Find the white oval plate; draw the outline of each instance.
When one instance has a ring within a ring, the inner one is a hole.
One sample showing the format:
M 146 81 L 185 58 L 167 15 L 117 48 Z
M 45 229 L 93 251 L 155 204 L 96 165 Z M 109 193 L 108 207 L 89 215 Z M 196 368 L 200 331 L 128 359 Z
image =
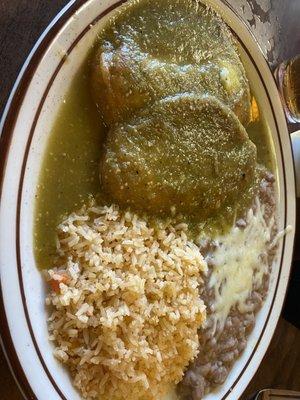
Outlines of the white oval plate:
M 1 160 L 0 251 L 1 285 L 1 334 L 7 357 L 23 394 L 27 399 L 52 400 L 75 400 L 81 398 L 73 387 L 66 371 L 53 357 L 51 344 L 48 340 L 44 301 L 46 289 L 41 275 L 36 266 L 33 253 L 33 229 L 34 201 L 41 164 L 50 132 L 58 110 L 72 79 L 85 57 L 96 36 L 101 24 L 110 13 L 125 1 L 107 0 L 83 0 L 69 3 L 60 13 L 46 30 L 30 54 L 13 89 L 1 123 Z M 295 190 L 293 162 L 290 141 L 282 108 L 276 86 L 269 68 L 252 36 L 240 19 L 225 1 L 217 0 L 206 1 L 218 10 L 237 37 L 240 44 L 240 51 L 250 80 L 264 113 L 276 155 L 278 191 L 278 218 L 280 230 L 289 225 L 295 226 Z M 287 286 L 292 258 L 294 233 L 290 233 L 280 243 L 278 262 L 272 273 L 270 287 L 266 301 L 257 318 L 256 325 L 249 338 L 246 350 L 235 364 L 226 382 L 217 390 L 207 396 L 207 400 L 235 400 L 239 398 L 257 369 L 269 344 L 281 312 Z

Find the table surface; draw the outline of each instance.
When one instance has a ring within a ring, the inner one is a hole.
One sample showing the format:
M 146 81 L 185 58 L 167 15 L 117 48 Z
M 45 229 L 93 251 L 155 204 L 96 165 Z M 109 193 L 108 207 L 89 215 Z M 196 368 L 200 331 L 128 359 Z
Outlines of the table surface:
M 47 25 L 55 15 L 68 1 L 65 0 L 0 0 L 0 115 L 21 66 L 34 43 Z M 251 394 L 263 388 L 280 388 L 300 391 L 300 331 L 292 325 L 281 318 L 268 351 L 265 356 L 261 365 L 242 398 L 244 400 L 248 399 Z M 290 21 L 284 33 L 293 35 L 292 45 L 282 47 L 279 59 L 294 55 L 297 50 L 300 54 L 300 30 L 297 24 L 300 16 L 300 0 L 276 0 L 276 8 L 280 2 L 283 6 L 278 9 L 283 10 L 279 17 L 283 22 Z M 0 400 L 21 400 L 22 398 L 12 377 L 3 354 L 0 349 Z M 281 43 L 288 43 L 288 38 L 284 37 Z M 294 16 L 288 17 L 287 10 Z

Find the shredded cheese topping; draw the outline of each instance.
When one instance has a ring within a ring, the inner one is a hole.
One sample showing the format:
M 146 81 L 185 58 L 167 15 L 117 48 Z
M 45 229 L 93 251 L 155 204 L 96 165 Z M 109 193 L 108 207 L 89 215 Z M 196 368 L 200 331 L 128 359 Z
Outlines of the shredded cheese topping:
M 212 308 L 212 317 L 214 321 L 214 330 L 218 324 L 221 330 L 223 328 L 227 317 L 232 307 L 236 306 L 239 311 L 243 313 L 248 311 L 247 300 L 251 292 L 253 287 L 261 287 L 264 275 L 268 273 L 268 259 L 267 254 L 269 249 L 274 247 L 274 241 L 271 243 L 271 235 L 275 222 L 274 216 L 267 223 L 264 217 L 265 209 L 257 197 L 256 202 L 256 211 L 249 209 L 246 219 L 246 224 L 245 228 L 241 228 L 234 226 L 229 234 L 217 238 L 217 248 L 212 257 L 215 266 L 211 275 L 209 282 L 209 287 L 214 290 L 215 298 Z

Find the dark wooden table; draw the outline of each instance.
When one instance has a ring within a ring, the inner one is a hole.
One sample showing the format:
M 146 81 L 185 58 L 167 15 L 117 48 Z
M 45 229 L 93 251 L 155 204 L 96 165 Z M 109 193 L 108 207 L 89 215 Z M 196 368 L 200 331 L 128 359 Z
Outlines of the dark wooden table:
M 0 114 L 2 113 L 4 105 L 20 68 L 33 45 L 46 26 L 60 9 L 66 4 L 68 0 L 0 0 Z M 251 394 L 263 388 L 280 388 L 300 391 L 300 331 L 291 324 L 281 318 L 269 349 L 258 371 L 241 399 L 248 399 Z M 21 400 L 22 398 L 12 377 L 3 354 L 0 349 L 0 400 Z

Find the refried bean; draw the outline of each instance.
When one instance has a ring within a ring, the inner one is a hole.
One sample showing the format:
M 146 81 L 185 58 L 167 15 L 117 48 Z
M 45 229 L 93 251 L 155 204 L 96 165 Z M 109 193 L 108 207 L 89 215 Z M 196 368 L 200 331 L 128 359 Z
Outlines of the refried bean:
M 270 270 L 263 277 L 262 284 L 258 287 L 252 287 L 252 291 L 247 300 L 247 312 L 241 312 L 236 307 L 232 307 L 222 330 L 219 325 L 216 330 L 213 328 L 212 307 L 214 300 L 214 290 L 208 287 L 210 275 L 205 278 L 205 283 L 201 289 L 201 296 L 207 307 L 207 325 L 199 330 L 199 353 L 197 357 L 186 371 L 183 379 L 177 387 L 177 391 L 182 400 L 198 400 L 202 399 L 204 395 L 210 392 L 217 386 L 224 383 L 234 363 L 246 347 L 247 339 L 255 324 L 255 316 L 261 307 L 268 291 L 270 271 L 277 251 L 276 246 L 269 250 L 267 254 L 260 255 L 267 258 L 267 262 Z M 266 172 L 261 182 L 259 190 L 259 200 L 264 206 L 264 218 L 267 223 L 274 217 L 275 212 L 274 176 L 271 173 Z M 212 272 L 213 266 L 212 254 L 216 249 L 216 242 L 207 240 L 201 243 L 200 249 Z M 247 225 L 246 219 L 242 218 L 236 221 L 236 226 L 241 229 L 245 229 Z M 271 233 L 271 241 L 275 236 L 277 231 L 275 223 Z M 256 206 L 255 203 L 252 208 L 255 213 Z

